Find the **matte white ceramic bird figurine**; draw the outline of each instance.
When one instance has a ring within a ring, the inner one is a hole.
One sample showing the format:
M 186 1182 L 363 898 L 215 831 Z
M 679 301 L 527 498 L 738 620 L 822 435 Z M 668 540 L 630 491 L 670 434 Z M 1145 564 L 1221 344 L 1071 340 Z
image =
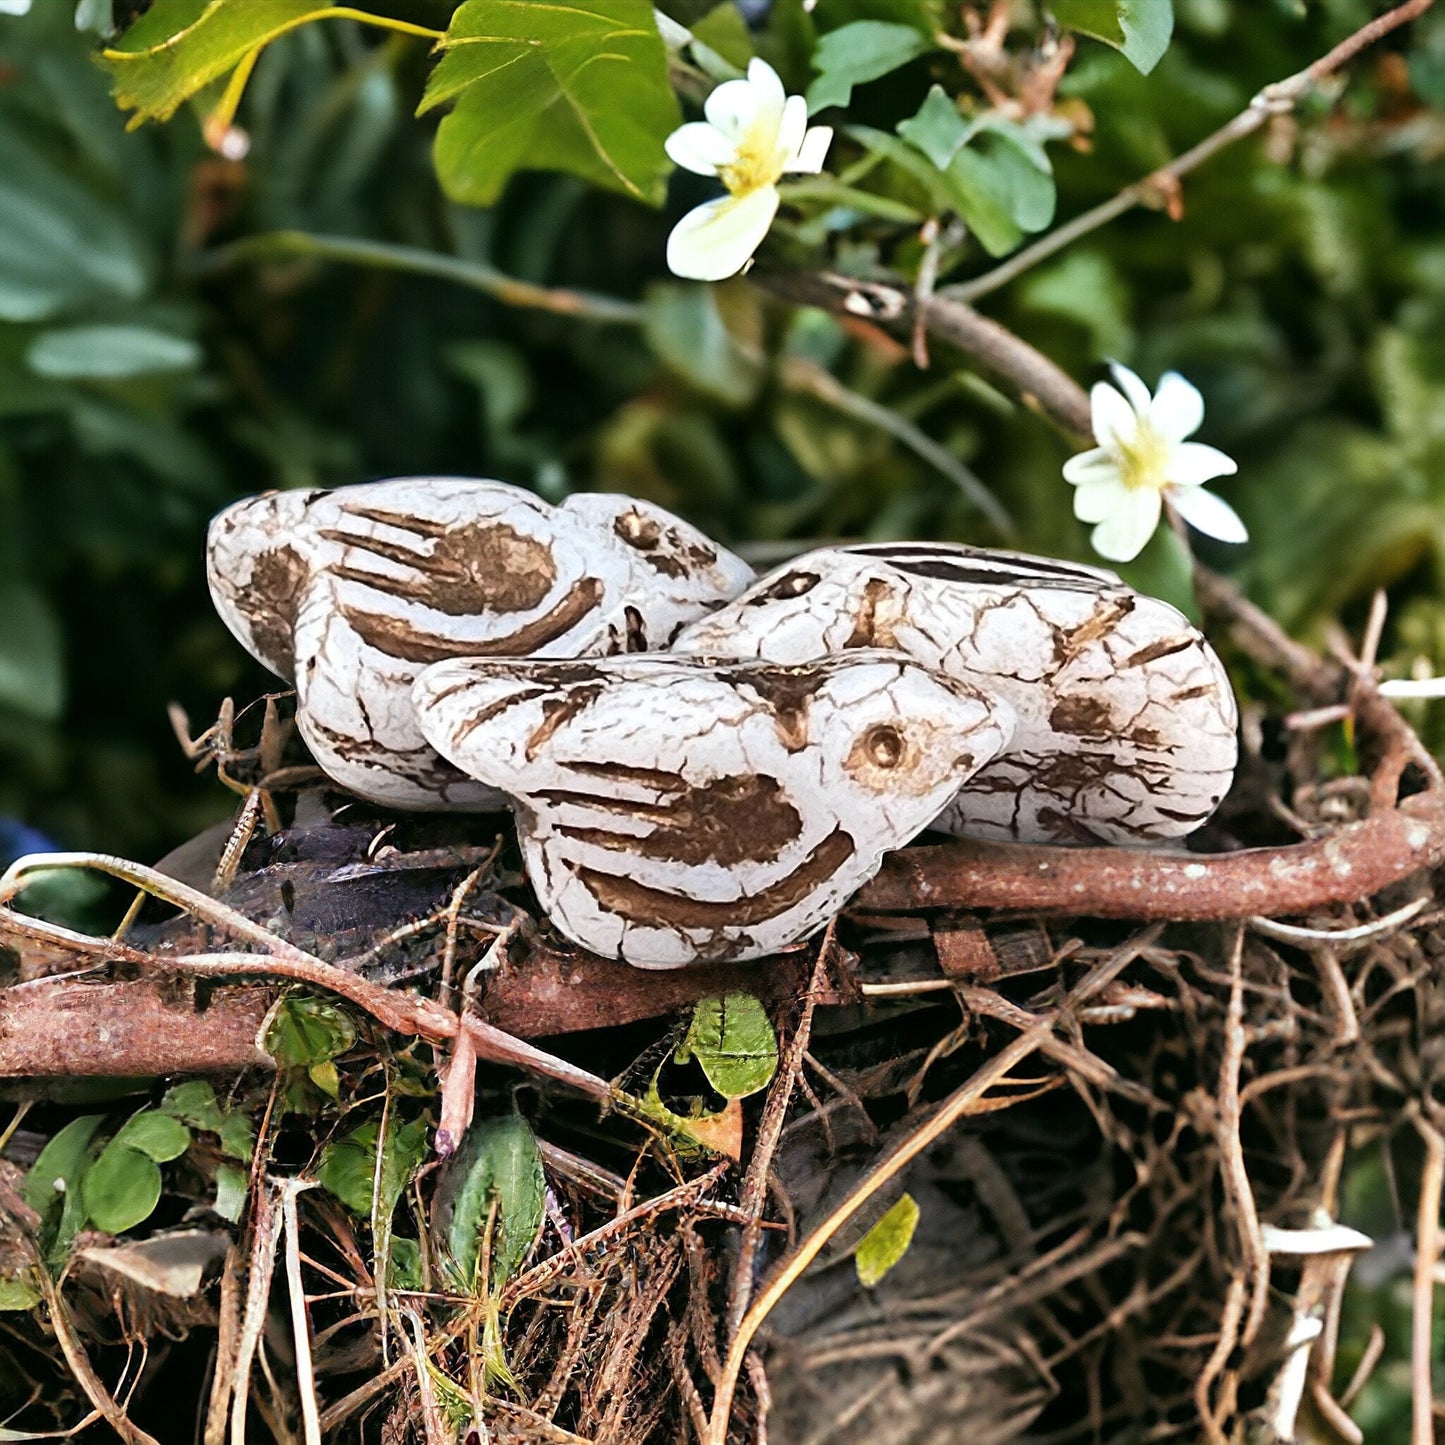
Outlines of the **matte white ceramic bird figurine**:
M 297 727 L 325 773 L 357 794 L 393 808 L 474 809 L 499 806 L 501 798 L 441 760 L 422 738 L 411 709 L 410 686 L 422 666 L 445 658 L 483 656 L 569 657 L 665 647 L 683 624 L 737 593 L 753 576 L 751 569 L 686 523 L 652 504 L 609 494 L 576 495 L 556 508 L 517 487 L 486 480 L 417 477 L 318 491 L 268 493 L 227 507 L 210 525 L 207 577 L 221 617 L 254 656 L 298 688 Z
M 788 664 L 860 647 L 895 649 L 1011 707 L 1017 723 L 1002 755 L 967 781 L 934 826 L 979 837 L 1023 841 L 1136 843 L 1185 835 L 1207 820 L 1228 789 L 1237 757 L 1237 705 L 1223 665 L 1203 637 L 1176 608 L 1128 588 L 1114 573 L 1069 563 L 947 544 L 900 543 L 822 549 L 805 555 L 769 574 L 731 602 L 685 628 L 673 644 L 675 652 L 719 658 L 754 658 Z
M 587 949 L 645 967 L 673 967 L 701 960 L 746 959 L 773 953 L 822 926 L 877 869 L 884 853 L 910 840 L 1005 742 L 1012 720 L 1007 706 L 893 653 L 864 650 L 785 667 L 654 655 L 569 662 L 468 660 L 440 662 L 421 672 L 414 694 L 422 731 L 437 751 L 482 783 L 513 796 L 529 879 L 556 928 Z

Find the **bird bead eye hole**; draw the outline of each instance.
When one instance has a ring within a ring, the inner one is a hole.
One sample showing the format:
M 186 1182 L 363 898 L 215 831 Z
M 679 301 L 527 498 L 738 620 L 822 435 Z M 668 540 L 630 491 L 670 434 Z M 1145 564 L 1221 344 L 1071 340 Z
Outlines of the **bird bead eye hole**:
M 880 769 L 890 770 L 898 767 L 903 760 L 906 752 L 905 739 L 896 728 L 881 725 L 869 729 L 862 738 L 863 753 L 870 762 Z
M 614 524 L 615 534 L 629 545 L 642 551 L 653 551 L 662 540 L 662 529 L 659 523 L 636 510 L 631 510 L 618 516 Z
M 793 599 L 805 595 L 813 589 L 821 579 L 819 574 L 799 571 L 787 574 L 751 599 L 754 606 L 770 601 Z

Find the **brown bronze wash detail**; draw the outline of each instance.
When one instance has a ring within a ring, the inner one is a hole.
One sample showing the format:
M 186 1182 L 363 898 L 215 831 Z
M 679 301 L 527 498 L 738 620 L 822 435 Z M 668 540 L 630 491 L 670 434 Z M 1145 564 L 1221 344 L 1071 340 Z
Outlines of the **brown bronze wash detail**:
M 814 848 L 800 867 L 775 884 L 753 896 L 722 902 L 696 900 L 644 885 L 627 878 L 579 866 L 577 875 L 602 907 L 634 924 L 688 930 L 733 929 L 768 921 L 794 907 L 837 871 L 854 853 L 853 839 L 838 828 Z
M 407 621 L 342 605 L 341 614 L 363 642 L 386 655 L 422 665 L 454 658 L 523 655 L 534 652 L 571 630 L 600 602 L 602 582 L 589 578 L 578 582 L 551 612 L 503 638 L 480 641 L 459 639 L 450 641 L 419 633 Z

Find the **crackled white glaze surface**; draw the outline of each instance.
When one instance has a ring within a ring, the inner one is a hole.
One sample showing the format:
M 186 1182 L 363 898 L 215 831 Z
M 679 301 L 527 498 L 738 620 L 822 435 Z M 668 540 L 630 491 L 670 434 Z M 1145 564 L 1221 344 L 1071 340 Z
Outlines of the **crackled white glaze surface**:
M 466 773 L 514 797 L 528 875 L 547 915 L 563 933 L 591 951 L 649 968 L 765 956 L 817 930 L 878 867 L 884 854 L 920 832 L 973 772 L 998 754 L 1013 724 L 1008 706 L 891 652 L 860 650 L 788 667 L 652 655 L 566 662 L 454 660 L 424 669 L 413 690 L 422 732 L 437 750 Z
M 1173 606 L 1133 591 L 1108 571 L 1038 558 L 947 544 L 899 543 L 818 550 L 773 571 L 732 602 L 685 628 L 673 645 L 680 654 L 794 663 L 859 647 L 893 648 L 1010 706 L 1018 721 L 1000 757 L 966 781 L 934 826 L 971 836 L 1020 841 L 1137 843 L 1182 836 L 1206 821 L 1229 787 L 1237 757 L 1235 698 L 1222 664 L 1202 636 Z
M 570 657 L 666 647 L 681 625 L 741 590 L 753 576 L 750 568 L 678 518 L 643 501 L 605 494 L 578 495 L 557 508 L 518 488 L 486 480 L 418 477 L 319 491 L 268 494 L 235 504 L 212 521 L 207 573 L 218 611 L 251 654 L 298 687 L 298 727 L 319 764 L 333 779 L 365 798 L 402 809 L 473 809 L 498 806 L 502 799 L 438 758 L 417 728 L 410 701 L 411 684 L 422 667 L 445 658 L 484 656 Z

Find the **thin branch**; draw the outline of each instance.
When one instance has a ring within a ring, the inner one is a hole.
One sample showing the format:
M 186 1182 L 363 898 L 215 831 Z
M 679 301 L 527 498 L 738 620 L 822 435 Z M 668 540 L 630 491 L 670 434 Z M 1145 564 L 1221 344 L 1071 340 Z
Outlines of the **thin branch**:
M 515 278 L 484 262 L 470 261 L 421 248 L 357 238 L 285 230 L 254 235 L 201 253 L 188 263 L 196 275 L 212 275 L 248 262 L 303 259 L 340 262 L 437 278 L 479 291 L 506 305 L 541 310 L 568 317 L 602 323 L 641 325 L 646 311 L 641 304 L 584 291 L 544 287 Z
M 1174 160 L 1127 187 L 1108 200 L 1069 221 L 979 277 L 941 289 L 941 294 L 960 302 L 972 302 L 995 291 L 1079 239 L 1139 205 L 1172 196 L 1180 179 L 1226 148 L 1259 130 L 1272 118 L 1290 113 L 1319 83 L 1390 32 L 1419 17 L 1434 4 L 1434 0 L 1411 0 L 1372 20 L 1304 70 L 1264 88 L 1254 96 L 1244 110 Z
M 1435 1270 L 1440 1254 L 1440 1216 L 1442 1183 L 1445 1179 L 1445 1136 L 1417 1110 L 1411 1109 L 1411 1118 L 1426 1147 L 1418 1201 L 1412 1319 L 1411 1375 L 1412 1379 L 1412 1422 L 1411 1445 L 1434 1445 L 1433 1334 Z

